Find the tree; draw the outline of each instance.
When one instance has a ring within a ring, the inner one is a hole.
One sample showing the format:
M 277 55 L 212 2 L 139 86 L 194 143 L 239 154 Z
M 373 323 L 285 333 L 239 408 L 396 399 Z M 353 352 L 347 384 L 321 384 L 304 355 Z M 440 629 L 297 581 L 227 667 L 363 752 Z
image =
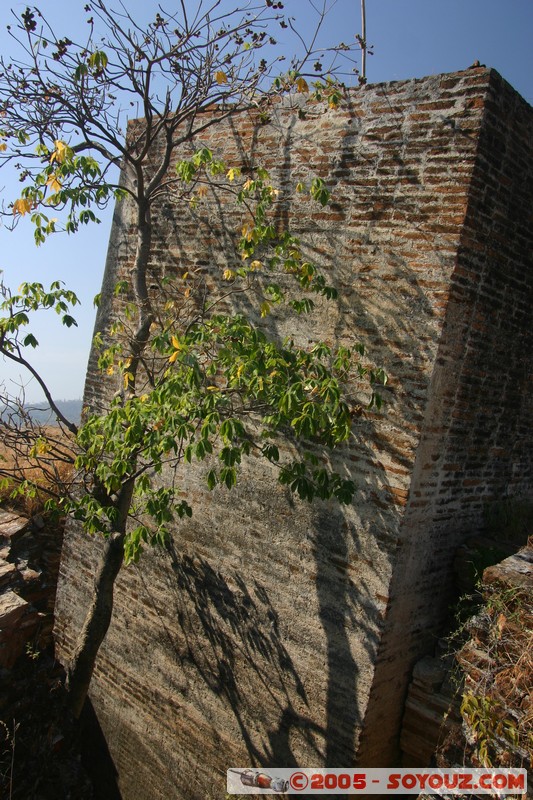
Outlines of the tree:
M 283 16 L 281 2 L 249 2 L 229 10 L 218 0 L 206 10 L 181 2 L 175 15 L 160 10 L 146 28 L 136 24 L 123 5 L 111 10 L 104 0 L 91 0 L 85 7 L 89 34 L 81 45 L 56 34 L 37 9 L 26 9 L 12 34 L 23 54 L 9 63 L 0 58 L 0 155 L 4 164 L 14 163 L 23 186 L 20 196 L 2 209 L 12 225 L 29 215 L 38 245 L 62 227 L 69 233 L 97 220 L 98 211 L 112 201 L 132 204 L 137 247 L 130 275 L 115 286 L 123 314 L 112 330 L 113 340 L 96 339 L 102 376 L 116 382 L 116 396 L 106 409 L 88 409 L 79 428 L 61 414 L 28 353 L 39 344 L 28 327 L 34 311 L 54 308 L 68 328 L 76 323 L 71 311 L 78 298 L 59 282 L 23 284 L 15 294 L 4 288 L 0 326 L 0 353 L 29 370 L 40 384 L 66 436 L 72 440 L 77 480 L 49 505 L 79 520 L 87 532 L 103 534 L 105 545 L 85 623 L 66 675 L 72 713 L 81 713 L 98 651 L 111 620 L 114 582 L 123 564 L 137 560 L 144 544 L 166 546 L 172 519 L 192 515 L 190 504 L 179 496 L 179 487 L 160 478 L 162 471 L 208 459 L 207 487 L 223 484 L 230 490 L 237 482 L 241 460 L 254 452 L 277 466 L 280 481 L 309 502 L 319 496 L 349 503 L 355 487 L 316 457 L 317 443 L 330 450 L 350 435 L 353 410 L 342 392 L 351 369 L 373 382 L 384 376 L 363 366 L 363 347 L 332 349 L 319 341 L 307 350 L 273 340 L 261 322 L 276 305 L 285 305 L 296 314 L 312 312 L 314 294 L 331 299 L 336 295 L 316 266 L 302 257 L 298 238 L 273 223 L 273 212 L 281 201 L 267 171 L 256 164 L 251 175 L 241 176 L 238 164 L 228 164 L 200 143 L 203 131 L 250 110 L 261 118 L 277 95 L 295 93 L 336 108 L 343 96 L 335 59 L 351 54 L 345 44 L 331 50 L 332 61 L 324 68 L 325 55 L 309 45 L 281 76 L 273 74 L 280 57 L 264 57 L 276 44 L 270 32 L 273 25 L 296 32 L 294 20 Z M 207 188 L 229 194 L 241 209 L 244 223 L 236 244 L 235 266 L 210 282 L 187 265 L 160 284 L 156 300 L 150 292 L 152 244 L 152 210 L 161 198 L 171 196 L 173 204 L 196 202 Z M 38 429 L 27 452 L 30 457 L 65 455 L 64 444 Z M 258 310 L 257 316 L 226 313 L 222 302 L 245 293 Z M 324 206 L 330 196 L 322 179 L 296 187 Z M 279 441 L 288 438 L 298 444 L 299 454 L 293 458 L 280 454 Z M 125 131 L 127 105 L 143 117 Z M 22 475 L 17 492 L 34 491 L 34 481 Z M 318 29 L 325 15 L 325 5 L 318 15 Z M 28 438 L 28 425 L 18 426 Z
M 366 54 L 367 50 L 366 37 L 366 4 L 365 0 L 361 0 L 361 42 L 360 40 L 362 57 L 361 68 L 361 78 L 363 83 L 366 82 Z

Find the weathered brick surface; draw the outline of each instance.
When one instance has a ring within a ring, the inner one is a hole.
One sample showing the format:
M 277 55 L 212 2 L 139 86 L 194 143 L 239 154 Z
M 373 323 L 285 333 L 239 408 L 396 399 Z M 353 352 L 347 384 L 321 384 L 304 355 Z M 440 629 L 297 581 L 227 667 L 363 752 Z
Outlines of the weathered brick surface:
M 398 554 L 396 574 L 391 586 L 391 607 L 381 645 L 371 698 L 368 728 L 360 755 L 369 762 L 383 753 L 383 738 L 377 732 L 380 719 L 390 719 L 390 705 L 402 688 L 403 663 L 409 660 L 411 649 L 434 637 L 449 591 L 449 565 L 455 549 L 468 531 L 478 529 L 489 502 L 508 496 L 531 495 L 532 348 L 531 313 L 533 271 L 531 244 L 531 212 L 533 195 L 531 109 L 494 71 L 489 78 L 475 164 L 469 187 L 468 208 L 450 284 L 446 315 L 433 371 L 410 490 L 410 499 L 402 525 L 402 548 Z M 403 636 L 402 627 L 409 618 L 416 621 L 412 635 Z M 399 634 L 404 640 L 403 648 L 399 646 Z
M 222 796 L 226 767 L 254 763 L 277 765 L 386 765 L 396 758 L 403 697 L 412 664 L 429 649 L 446 608 L 453 552 L 465 532 L 481 528 L 483 506 L 497 495 L 532 491 L 527 439 L 531 428 L 531 330 L 527 316 L 531 305 L 531 109 L 494 73 L 484 69 L 358 89 L 340 112 L 317 108 L 303 120 L 281 104 L 267 126 L 247 119 L 201 139 L 231 163 L 264 163 L 284 186 L 320 174 L 333 192 L 333 203 L 318 212 L 298 197 L 285 213 L 307 248 L 340 288 L 340 302 L 320 308 L 313 322 L 273 318 L 279 336 L 290 330 L 296 340 L 364 341 L 374 360 L 385 367 L 390 379 L 385 412 L 358 418 L 352 439 L 338 457 L 358 486 L 353 506 L 342 510 L 325 503 L 309 507 L 286 495 L 265 466 L 252 461 L 237 492 L 205 492 L 198 471 L 183 475 L 183 489 L 196 510 L 192 521 L 176 530 L 174 557 L 154 551 L 120 576 L 115 619 L 99 660 L 92 696 L 119 769 L 124 798 L 195 797 Z M 227 203 L 203 211 L 160 209 L 154 268 L 162 272 L 198 265 L 225 266 L 238 220 Z M 56 633 L 63 658 L 67 658 L 86 606 L 94 564 L 95 544 L 71 530 L 62 562 Z M 117 210 L 106 277 L 100 325 L 105 334 L 114 315 L 110 287 L 127 269 L 132 255 L 127 207 Z M 91 362 L 87 383 L 86 402 L 101 405 L 112 391 Z

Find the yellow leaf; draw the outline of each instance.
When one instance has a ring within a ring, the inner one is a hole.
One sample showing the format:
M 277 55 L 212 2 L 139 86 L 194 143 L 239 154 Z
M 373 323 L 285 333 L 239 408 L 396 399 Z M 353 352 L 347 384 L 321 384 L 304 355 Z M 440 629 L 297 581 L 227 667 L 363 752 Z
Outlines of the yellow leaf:
M 106 371 L 107 374 L 109 375 L 113 375 L 114 373 L 114 368 L 113 366 L 109 366 Z
M 181 344 L 179 340 L 176 336 L 172 335 L 171 337 L 171 341 L 172 345 L 175 349 L 179 351 L 181 348 Z
M 237 372 L 237 377 L 240 377 L 242 374 L 244 370 L 245 365 L 243 364 L 242 364 L 238 367 Z
M 299 77 L 296 82 L 297 90 L 300 93 L 308 92 L 309 88 L 307 82 L 303 77 Z
M 230 280 L 234 278 L 235 276 L 235 272 L 229 268 L 224 270 L 223 275 L 223 279 L 226 280 Z
M 262 303 L 260 311 L 261 313 L 261 317 L 263 318 L 267 316 L 269 314 L 270 310 L 270 306 L 266 301 Z
M 7 150 L 7 146 L 6 143 L 0 143 L 0 152 L 5 152 Z
M 240 176 L 241 172 L 240 168 L 230 168 L 227 173 L 227 178 L 231 181 L 235 180 L 235 178 Z
M 51 174 L 46 183 L 54 194 L 60 191 L 62 187 L 62 185 L 57 178 L 56 174 Z
M 170 363 L 174 363 L 177 359 L 179 355 L 179 350 L 177 350 L 169 357 L 168 362 Z
M 147 394 L 143 394 L 140 398 L 140 402 L 143 403 L 144 403 L 149 399 L 149 395 Z
M 56 161 L 59 163 L 63 163 L 67 155 L 69 149 L 65 142 L 56 139 L 54 143 L 55 147 L 55 151 L 51 154 L 50 163 Z
M 182 280 L 186 281 L 189 276 L 189 273 L 187 270 L 182 276 Z
M 27 198 L 20 198 L 14 202 L 13 207 L 13 213 L 23 216 L 32 210 L 33 206 L 32 202 Z
M 245 240 L 249 242 L 252 240 L 253 236 L 253 232 L 254 230 L 253 226 L 247 223 L 243 226 L 242 231 L 242 235 L 245 239 Z
M 253 260 L 250 265 L 250 269 L 253 270 L 261 269 L 263 265 L 262 266 L 262 262 L 258 260 Z
M 187 298 L 190 296 L 191 292 L 191 288 L 189 287 L 187 287 L 184 291 L 184 297 Z
M 50 452 L 51 448 L 47 441 L 43 439 L 39 439 L 36 443 L 30 450 L 30 456 L 34 458 L 43 455 L 45 455 Z
M 301 193 L 305 192 L 306 188 L 305 186 L 302 182 L 298 182 L 298 183 L 296 186 L 296 191 L 299 193 Z
M 220 70 L 215 73 L 215 78 L 216 80 L 219 85 L 225 84 L 228 82 L 228 78 L 224 72 Z

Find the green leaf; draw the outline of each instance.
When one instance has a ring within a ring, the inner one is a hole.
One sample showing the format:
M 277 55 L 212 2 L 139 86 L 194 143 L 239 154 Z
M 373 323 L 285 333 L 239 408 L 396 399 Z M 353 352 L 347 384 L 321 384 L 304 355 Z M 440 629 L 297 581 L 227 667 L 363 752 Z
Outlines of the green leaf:
M 192 159 L 192 163 L 197 167 L 211 162 L 213 158 L 212 152 L 208 147 L 203 147 L 195 153 Z
M 224 467 L 220 473 L 220 481 L 224 483 L 228 489 L 232 489 L 236 484 L 237 479 L 236 475 L 236 471 L 234 467 Z
M 330 194 L 325 185 L 324 181 L 320 178 L 316 178 L 312 181 L 310 189 L 310 193 L 313 199 L 317 201 L 320 205 L 324 206 L 328 203 L 330 198 Z
M 126 280 L 119 280 L 115 285 L 113 292 L 115 296 L 119 296 L 121 294 L 126 294 L 129 288 L 129 282 Z
M 24 338 L 23 342 L 24 346 L 30 346 L 34 348 L 38 346 L 38 342 L 36 338 L 31 334 L 29 334 Z
M 181 519 L 185 516 L 189 518 L 192 517 L 192 509 L 184 499 L 176 508 L 176 512 Z
M 80 81 L 82 78 L 88 74 L 88 68 L 86 64 L 81 64 L 75 69 L 74 73 L 74 77 L 76 81 Z
M 194 164 L 189 161 L 182 161 L 177 163 L 175 168 L 178 175 L 184 182 L 189 183 L 193 178 L 196 172 Z
M 218 478 L 216 473 L 214 469 L 213 469 L 208 472 L 206 479 L 209 490 L 213 490 L 217 484 L 218 482 Z
M 280 457 L 279 450 L 277 446 L 273 444 L 269 444 L 264 446 L 262 451 L 265 457 L 269 460 L 277 463 Z
M 107 54 L 103 51 L 96 51 L 90 55 L 88 59 L 88 63 L 90 67 L 98 72 L 105 70 L 108 64 L 108 59 Z

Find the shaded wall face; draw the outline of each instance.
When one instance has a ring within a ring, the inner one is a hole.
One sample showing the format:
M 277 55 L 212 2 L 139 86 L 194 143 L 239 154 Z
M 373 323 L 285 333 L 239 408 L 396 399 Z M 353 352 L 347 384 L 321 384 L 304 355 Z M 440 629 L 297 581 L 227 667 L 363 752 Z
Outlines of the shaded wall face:
M 221 797 L 225 769 L 233 764 L 350 766 L 356 756 L 361 729 L 368 730 L 383 645 L 407 563 L 416 572 L 417 556 L 407 519 L 413 508 L 412 481 L 418 481 L 415 457 L 421 436 L 428 432 L 428 403 L 438 402 L 439 388 L 435 381 L 440 341 L 446 328 L 489 79 L 487 71 L 476 71 L 366 88 L 353 93 L 342 111 L 309 110 L 306 120 L 280 105 L 267 126 L 250 119 L 207 135 L 201 140 L 233 166 L 249 160 L 265 165 L 282 187 L 320 175 L 332 191 L 332 204 L 320 211 L 298 198 L 283 213 L 305 248 L 339 288 L 339 304 L 324 304 L 310 320 L 271 318 L 271 335 L 291 334 L 301 344 L 320 338 L 335 344 L 364 341 L 373 360 L 387 369 L 389 381 L 384 414 L 365 413 L 355 424 L 352 438 L 339 454 L 338 466 L 352 476 L 357 488 L 353 506 L 344 510 L 329 504 L 304 505 L 277 486 L 267 466 L 249 460 L 238 491 L 206 493 L 201 470 L 188 470 L 181 477 L 183 490 L 194 509 L 193 519 L 177 528 L 172 553 L 147 553 L 139 566 L 124 570 L 119 580 L 115 618 L 99 660 L 91 695 L 119 768 L 124 797 L 206 797 L 210 785 Z M 153 267 L 158 274 L 199 266 L 223 270 L 241 222 L 227 203 L 201 205 L 195 212 L 162 207 L 155 220 L 156 245 Z M 67 657 L 87 604 L 94 545 L 72 529 L 63 561 L 57 626 L 60 652 Z M 411 615 L 406 605 L 400 622 L 410 657 L 399 662 L 395 696 L 388 699 L 389 718 L 378 717 L 383 764 L 393 756 L 404 685 L 412 659 L 426 642 L 416 644 L 423 614 Z M 132 256 L 128 211 L 124 206 L 117 217 L 106 281 L 108 289 L 101 324 L 105 334 L 114 313 L 110 290 L 118 277 L 127 275 Z M 113 392 L 91 362 L 85 400 L 101 406 Z M 431 598 L 420 596 L 420 608 L 431 606 Z
M 450 285 L 446 314 L 436 357 L 411 483 L 410 496 L 400 533 L 402 544 L 390 590 L 391 606 L 380 644 L 361 752 L 363 763 L 379 762 L 383 752 L 383 739 L 376 732 L 390 716 L 390 705 L 403 689 L 403 664 L 410 663 L 425 639 L 429 653 L 450 602 L 450 572 L 455 550 L 464 538 L 486 528 L 503 501 L 518 509 L 521 499 L 532 496 L 533 364 L 533 333 L 531 312 L 533 297 L 532 215 L 533 201 L 533 109 L 496 74 L 492 72 L 469 192 L 468 207 Z M 504 537 L 505 530 L 491 534 Z

